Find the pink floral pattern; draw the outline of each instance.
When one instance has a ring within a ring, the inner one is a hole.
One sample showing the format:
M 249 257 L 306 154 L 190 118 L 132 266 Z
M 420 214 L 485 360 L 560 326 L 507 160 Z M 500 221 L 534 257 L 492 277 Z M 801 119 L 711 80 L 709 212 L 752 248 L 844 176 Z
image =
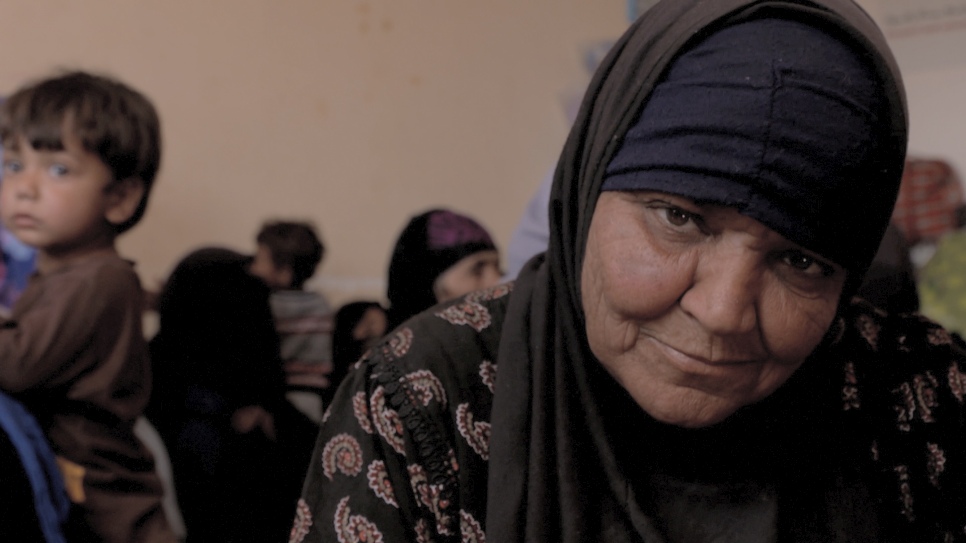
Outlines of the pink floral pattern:
M 468 300 L 461 301 L 463 302 L 448 306 L 444 309 L 437 312 L 436 316 L 440 317 L 454 325 L 467 325 L 479 332 L 485 329 L 491 324 L 492 320 L 488 310 L 481 304 Z
M 929 329 L 927 333 L 927 341 L 933 345 L 948 345 L 952 343 L 952 339 L 949 333 L 945 329 L 938 327 Z
M 856 325 L 861 335 L 873 350 L 877 350 L 880 328 L 879 324 L 874 321 L 873 318 L 867 315 L 861 315 L 857 318 Z
M 312 518 L 311 511 L 306 501 L 300 498 L 297 503 L 296 516 L 290 532 L 289 543 L 301 543 L 307 535 L 312 524 Z
M 421 403 L 424 407 L 429 405 L 431 401 L 435 400 L 444 406 L 447 404 L 446 394 L 441 382 L 433 373 L 427 370 L 420 370 L 406 375 L 404 379 L 414 392 L 416 397 L 414 398 L 417 403 Z
M 855 369 L 853 361 L 845 364 L 845 384 L 843 388 L 843 410 L 848 411 L 854 409 L 859 409 L 861 406 L 857 384 L 857 379 L 855 375 Z
M 334 517 L 334 525 L 337 536 L 340 543 L 383 543 L 383 536 L 374 523 L 368 519 L 360 515 L 352 515 L 348 505 L 349 497 L 344 497 L 338 504 Z
M 410 328 L 406 327 L 394 333 L 383 346 L 384 355 L 389 359 L 396 359 L 401 358 L 407 354 L 412 345 L 413 339 L 413 333 Z
M 424 519 L 419 519 L 415 524 L 414 528 L 416 535 L 416 539 L 417 543 L 432 543 L 432 536 L 429 527 L 427 523 Z
M 511 293 L 513 288 L 514 283 L 511 282 L 497 285 L 471 293 L 467 297 L 467 301 L 478 302 L 485 302 L 501 298 Z
M 907 432 L 911 430 L 911 422 L 917 418 L 925 423 L 934 423 L 933 410 L 938 404 L 936 389 L 938 382 L 932 374 L 927 372 L 927 374 L 915 375 L 911 383 L 907 382 L 901 384 L 895 392 L 900 395 L 901 403 L 895 407 L 900 430 Z
M 485 359 L 480 366 L 479 374 L 484 384 L 492 394 L 495 390 L 495 382 L 497 369 L 497 365 Z
M 479 522 L 469 513 L 460 509 L 460 529 L 463 543 L 486 543 L 485 534 Z
M 370 489 L 380 498 L 386 503 L 396 508 L 398 508 L 391 482 L 384 462 L 380 460 L 376 460 L 369 464 L 367 471 L 367 478 Z
M 366 396 L 365 392 L 357 392 L 352 398 L 353 412 L 355 417 L 363 431 L 370 435 L 374 433 L 374 429 L 370 420 L 368 406 L 366 400 Z
M 370 399 L 370 406 L 372 417 L 377 431 L 396 452 L 402 455 L 405 454 L 402 422 L 397 412 L 393 410 L 386 405 L 385 391 L 382 387 L 377 387 Z
M 952 393 L 961 405 L 964 401 L 964 395 L 966 395 L 966 375 L 962 372 L 958 363 L 952 362 L 949 367 L 948 374 L 949 385 Z
M 483 421 L 479 422 L 475 422 L 469 403 L 463 403 L 458 406 L 456 419 L 458 430 L 473 450 L 485 460 L 488 460 L 488 446 L 491 430 L 490 423 Z
M 410 480 L 414 493 L 421 504 L 432 512 L 437 522 L 437 532 L 442 535 L 450 535 L 454 534 L 452 526 L 453 521 L 448 512 L 450 504 L 445 500 L 441 498 L 441 486 L 429 483 L 427 475 L 423 467 L 417 464 L 413 464 L 408 467 Z
M 337 435 L 327 442 L 322 453 L 323 474 L 331 481 L 337 471 L 349 476 L 354 476 L 360 473 L 362 469 L 362 452 L 358 441 L 349 434 L 343 433 Z
M 946 460 L 944 451 L 936 444 L 932 443 L 927 443 L 928 457 L 927 467 L 929 480 L 937 489 L 940 485 L 938 480 L 945 469 Z
M 913 397 L 912 387 L 907 383 L 902 383 L 896 393 L 900 394 L 900 403 L 893 407 L 897 414 L 897 420 L 899 429 L 906 432 L 910 431 L 911 427 L 910 423 L 914 418 L 916 410 L 916 403 Z
M 893 468 L 897 475 L 900 495 L 900 502 L 902 507 L 901 511 L 904 516 L 911 522 L 915 520 L 915 516 L 913 508 L 914 501 L 911 492 L 909 481 L 908 467 L 904 465 L 900 465 Z

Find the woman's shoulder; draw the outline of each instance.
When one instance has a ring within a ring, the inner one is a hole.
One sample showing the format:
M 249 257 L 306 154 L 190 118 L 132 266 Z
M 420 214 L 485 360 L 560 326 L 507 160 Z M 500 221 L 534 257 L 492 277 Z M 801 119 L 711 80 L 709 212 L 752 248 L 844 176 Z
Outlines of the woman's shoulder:
M 401 369 L 410 371 L 429 370 L 445 374 L 456 372 L 474 371 L 480 359 L 495 360 L 507 303 L 512 287 L 512 282 L 471 293 L 453 301 L 435 306 L 405 321 L 389 334 L 374 349 L 374 362 L 389 363 Z
M 966 388 L 966 379 L 962 372 L 966 367 L 966 343 L 937 323 L 918 313 L 887 313 L 857 298 L 843 310 L 832 331 L 836 336 L 832 349 L 842 363 L 847 387 L 890 396 L 902 395 L 902 391 L 908 389 L 942 392 L 936 396 L 936 401 L 952 401 L 962 405 Z
M 839 336 L 833 348 L 841 365 L 833 365 L 841 374 L 841 413 L 848 425 L 842 435 L 865 446 L 865 456 L 878 475 L 873 477 L 878 494 L 894 497 L 889 511 L 898 518 L 909 520 L 896 525 L 917 529 L 927 525 L 962 526 L 962 509 L 959 504 L 966 502 L 966 440 L 962 431 L 966 416 L 964 405 L 966 398 L 966 351 L 962 340 L 931 320 L 917 313 L 889 314 L 859 299 L 844 309 L 837 324 Z

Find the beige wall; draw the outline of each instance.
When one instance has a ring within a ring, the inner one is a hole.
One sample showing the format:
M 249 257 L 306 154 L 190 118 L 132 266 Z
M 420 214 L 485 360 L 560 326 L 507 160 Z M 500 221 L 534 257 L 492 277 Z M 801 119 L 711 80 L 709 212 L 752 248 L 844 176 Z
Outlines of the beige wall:
M 165 156 L 160 177 L 145 221 L 121 240 L 121 251 L 138 262 L 143 281 L 149 285 L 165 276 L 180 255 L 201 244 L 222 244 L 248 251 L 261 220 L 273 217 L 308 218 L 319 224 L 330 252 L 313 284 L 338 302 L 357 295 L 380 296 L 390 247 L 407 217 L 429 206 L 447 205 L 474 215 L 490 229 L 503 248 L 530 194 L 554 162 L 568 129 L 560 98 L 584 81 L 580 47 L 617 36 L 626 26 L 623 0 L 527 0 L 366 2 L 343 0 L 0 0 L 0 48 L 7 53 L 0 65 L 0 94 L 7 94 L 23 82 L 62 67 L 90 69 L 113 74 L 140 88 L 157 103 L 164 125 Z
M 413 0 L 381 2 L 338 0 L 0 0 L 0 48 L 6 52 L 0 66 L 0 94 L 58 67 L 77 67 L 113 73 L 142 89 L 154 99 L 163 115 L 166 151 L 161 176 L 146 221 L 121 240 L 122 252 L 138 261 L 143 280 L 150 285 L 163 277 L 181 254 L 201 244 L 223 244 L 247 251 L 261 220 L 274 217 L 308 218 L 319 224 L 330 253 L 312 284 L 339 302 L 355 296 L 381 296 L 388 253 L 398 231 L 409 216 L 430 206 L 445 205 L 473 214 L 492 231 L 503 248 L 528 198 L 555 160 L 568 128 L 560 101 L 585 83 L 580 49 L 599 40 L 615 38 L 626 26 L 623 0 Z M 893 41 L 910 96 L 913 153 L 946 157 L 963 173 L 966 111 L 961 102 L 966 90 L 966 30 Z M 883 0 L 859 0 L 876 17 Z

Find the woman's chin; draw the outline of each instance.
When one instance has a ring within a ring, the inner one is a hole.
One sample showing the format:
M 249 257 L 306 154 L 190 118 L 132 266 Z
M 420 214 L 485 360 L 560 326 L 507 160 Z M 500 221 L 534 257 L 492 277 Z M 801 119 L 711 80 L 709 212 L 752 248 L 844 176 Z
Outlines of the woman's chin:
M 638 402 L 644 411 L 654 419 L 665 424 L 692 429 L 704 428 L 720 423 L 736 412 L 742 406 L 716 397 L 700 399 L 679 396 L 674 398 L 669 398 L 659 402 Z

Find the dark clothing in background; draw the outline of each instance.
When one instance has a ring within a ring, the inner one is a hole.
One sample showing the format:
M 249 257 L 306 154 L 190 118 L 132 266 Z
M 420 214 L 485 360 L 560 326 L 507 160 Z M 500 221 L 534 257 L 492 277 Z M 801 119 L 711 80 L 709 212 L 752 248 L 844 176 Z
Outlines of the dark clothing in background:
M 269 287 L 247 272 L 250 257 L 225 249 L 207 248 L 190 253 L 173 270 L 158 299 L 160 330 L 150 344 L 156 383 L 149 416 L 168 446 L 178 496 L 186 525 L 188 541 L 280 541 L 285 539 L 311 445 L 317 427 L 287 402 L 277 334 L 269 305 Z M 245 406 L 260 406 L 274 417 L 277 441 L 271 439 L 257 428 L 248 434 L 238 434 L 231 426 L 232 413 Z
M 874 305 L 892 313 L 906 313 L 919 311 L 920 304 L 916 281 L 916 273 L 909 254 L 909 248 L 897 226 L 890 224 L 857 294 Z

